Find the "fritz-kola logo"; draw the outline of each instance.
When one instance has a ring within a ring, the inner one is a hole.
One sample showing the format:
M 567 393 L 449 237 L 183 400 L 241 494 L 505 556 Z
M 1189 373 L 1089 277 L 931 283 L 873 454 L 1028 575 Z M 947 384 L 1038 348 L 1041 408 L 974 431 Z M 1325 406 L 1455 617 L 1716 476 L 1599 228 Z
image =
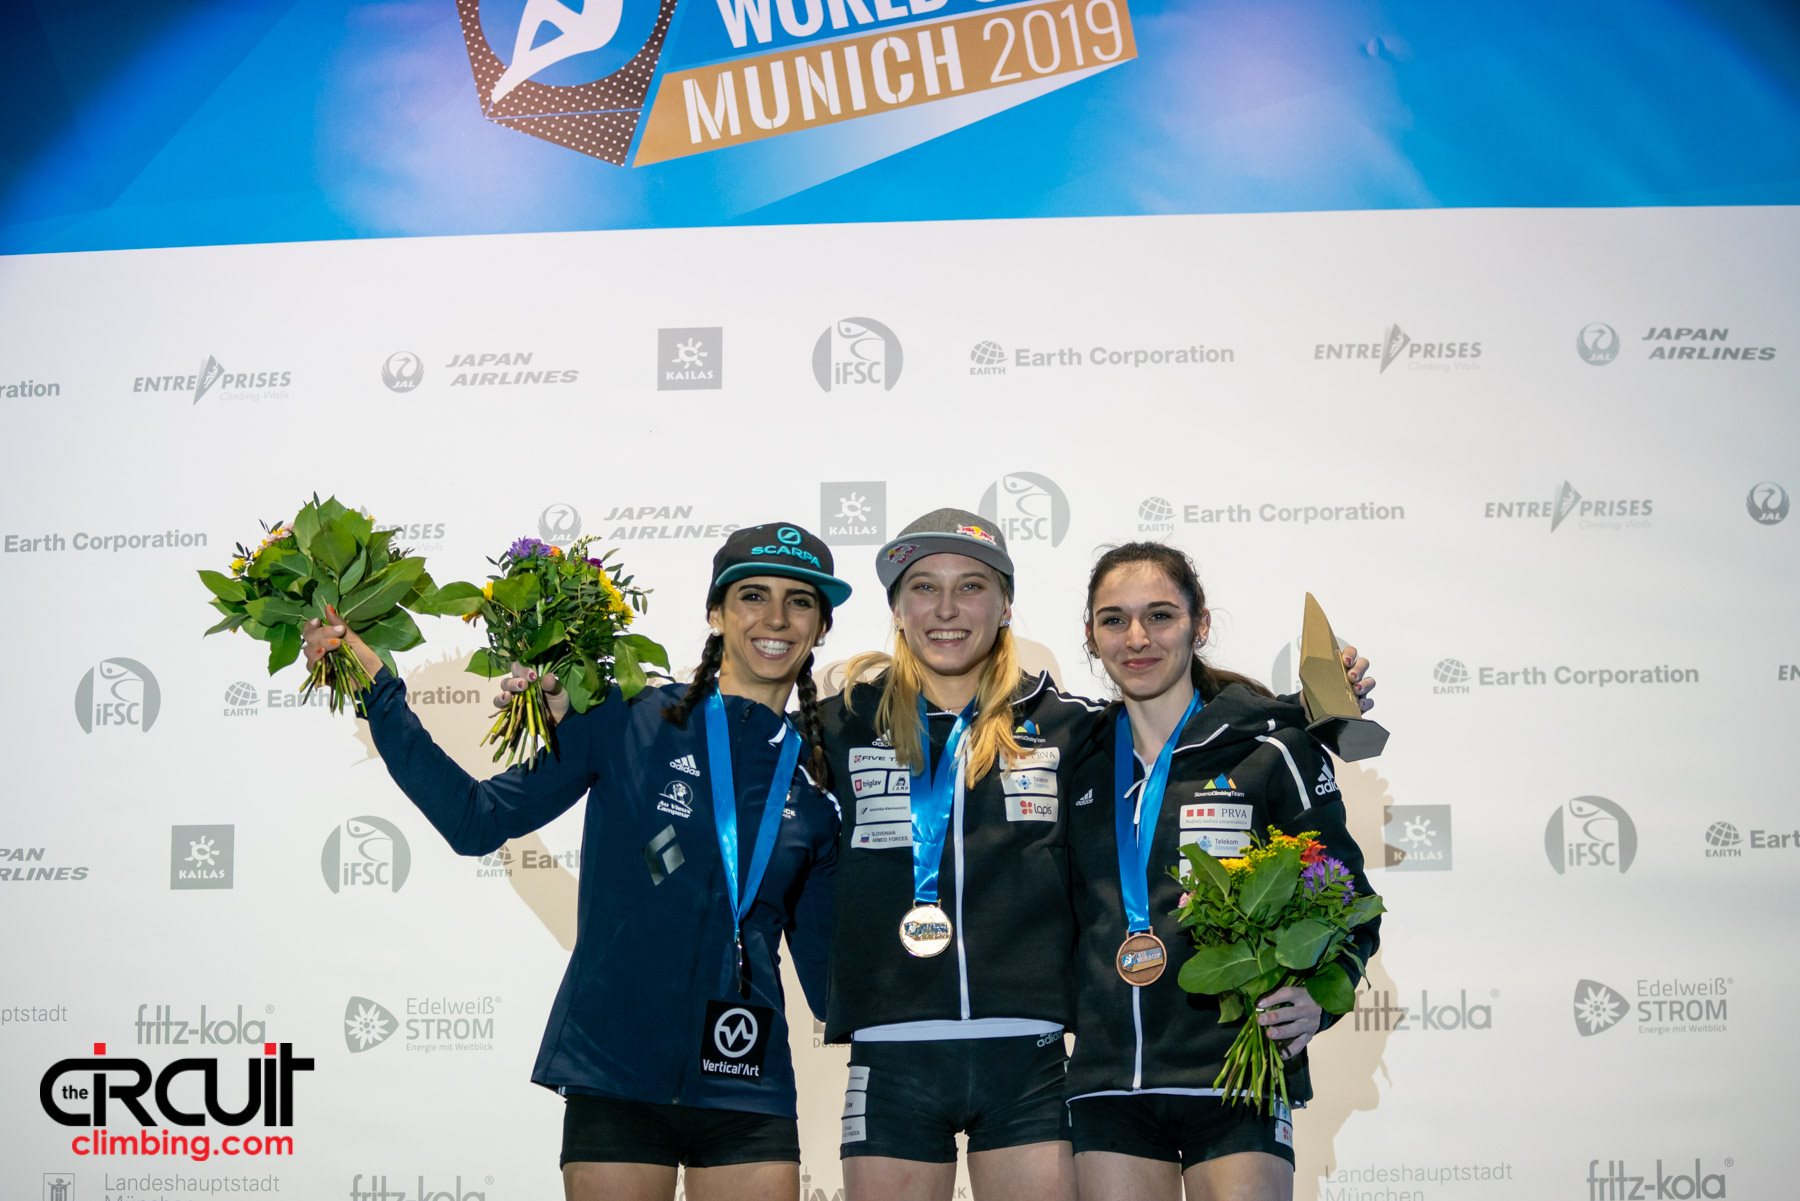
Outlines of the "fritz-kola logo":
M 868 317 L 847 317 L 837 321 L 823 331 L 815 343 L 812 364 L 815 380 L 824 391 L 852 387 L 877 387 L 890 392 L 899 380 L 904 364 L 903 348 L 896 334 L 885 324 Z
M 1603 872 L 1623 873 L 1629 870 L 1636 856 L 1638 839 L 1634 823 L 1626 811 L 1612 800 L 1598 796 L 1575 797 L 1554 810 L 1546 826 L 1545 845 L 1547 858 L 1557 874 L 1597 869 Z
M 124 657 L 114 657 L 103 661 L 84 675 L 78 686 L 75 707 L 79 723 L 85 732 L 91 733 L 97 728 L 134 727 L 146 732 L 152 728 L 160 711 L 160 688 L 154 675 L 142 662 Z
M 995 524 L 1009 543 L 1039 542 L 1059 546 L 1067 534 L 1070 522 L 1070 505 L 1061 488 L 1046 476 L 1029 472 L 1016 472 L 1005 476 L 988 487 L 976 509 L 982 516 Z
M 1634 1173 L 1628 1170 L 1626 1160 L 1608 1159 L 1603 1168 L 1600 1159 L 1591 1160 L 1587 1175 L 1588 1201 L 1720 1201 L 1728 1197 L 1728 1177 L 1725 1171 L 1710 1171 L 1697 1155 L 1690 1168 L 1686 1161 L 1666 1167 L 1663 1158 L 1657 1157 L 1653 1169 Z M 1735 1160 L 1727 1156 L 1723 1162 L 1725 1170 L 1734 1167 Z
M 401 830 L 381 818 L 365 815 L 350 819 L 332 830 L 321 852 L 321 870 L 329 890 L 335 894 L 344 890 L 373 888 L 378 891 L 399 892 L 410 872 L 410 850 Z
M 1070 7 L 1061 0 L 937 16 L 946 0 L 880 0 L 729 0 L 681 5 L 683 62 L 664 62 L 677 0 L 455 0 L 479 106 L 486 119 L 616 165 L 640 166 L 984 91 L 1118 65 L 1136 56 L 1125 0 Z M 980 118 L 972 114 L 940 119 L 947 131 Z M 1012 106 L 1002 100 L 981 105 L 982 116 Z

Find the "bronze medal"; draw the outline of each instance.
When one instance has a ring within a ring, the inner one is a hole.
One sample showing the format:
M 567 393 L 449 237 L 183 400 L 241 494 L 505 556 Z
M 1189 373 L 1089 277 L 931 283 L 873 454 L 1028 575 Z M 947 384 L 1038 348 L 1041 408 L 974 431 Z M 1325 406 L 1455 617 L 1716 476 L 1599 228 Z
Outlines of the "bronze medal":
M 952 923 L 943 909 L 935 904 L 918 904 L 906 913 L 899 926 L 899 936 L 904 948 L 915 957 L 927 958 L 939 955 L 950 946 L 953 930 Z
M 1143 931 L 1127 935 L 1116 955 L 1116 966 L 1121 979 L 1135 987 L 1142 987 L 1155 982 L 1164 972 L 1167 962 L 1167 951 L 1162 941 L 1153 932 Z

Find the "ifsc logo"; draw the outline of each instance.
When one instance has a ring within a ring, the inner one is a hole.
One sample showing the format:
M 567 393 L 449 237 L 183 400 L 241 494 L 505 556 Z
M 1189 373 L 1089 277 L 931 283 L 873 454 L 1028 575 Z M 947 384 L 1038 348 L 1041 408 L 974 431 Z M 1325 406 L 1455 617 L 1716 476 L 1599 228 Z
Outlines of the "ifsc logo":
M 396 351 L 384 361 L 381 371 L 381 377 L 385 386 L 390 390 L 397 393 L 413 392 L 422 382 L 424 372 L 422 360 L 417 355 L 407 351 Z
M 1576 349 L 1581 359 L 1590 365 L 1597 366 L 1610 365 L 1617 357 L 1620 345 L 1616 330 L 1605 322 L 1595 322 L 1582 327 L 1577 336 Z
M 822 332 L 815 344 L 812 363 L 814 377 L 823 391 L 830 392 L 837 388 L 877 387 L 891 392 L 900 377 L 904 361 L 903 348 L 896 334 L 883 323 L 867 317 L 847 317 L 838 320 Z
M 1070 505 L 1061 488 L 1046 476 L 1029 472 L 1016 472 L 1002 477 L 987 489 L 976 509 L 982 516 L 995 524 L 1010 543 L 1041 542 L 1059 546 L 1067 534 L 1070 522 Z
M 585 4 L 543 0 L 457 0 L 456 6 L 481 109 L 487 120 L 616 165 L 624 165 L 678 0 L 589 0 Z
M 145 732 L 152 728 L 160 712 L 161 701 L 159 684 L 150 669 L 139 661 L 122 656 L 104 660 L 85 674 L 79 684 L 75 700 L 76 715 L 83 731 L 91 733 L 97 728 L 135 727 Z
M 1790 496 L 1782 485 L 1767 480 L 1753 485 L 1746 497 L 1746 507 L 1751 518 L 1761 525 L 1775 525 L 1786 519 L 1790 509 Z
M 397 827 L 381 818 L 365 815 L 352 818 L 332 830 L 321 851 L 321 870 L 328 889 L 335 894 L 346 890 L 372 888 L 378 891 L 399 892 L 410 872 L 410 849 L 404 836 Z
M 1631 868 L 1637 853 L 1638 838 L 1634 823 L 1623 807 L 1603 796 L 1580 796 L 1572 799 L 1554 810 L 1546 826 L 1545 849 L 1548 860 L 1558 875 L 1594 869 L 1624 873 Z

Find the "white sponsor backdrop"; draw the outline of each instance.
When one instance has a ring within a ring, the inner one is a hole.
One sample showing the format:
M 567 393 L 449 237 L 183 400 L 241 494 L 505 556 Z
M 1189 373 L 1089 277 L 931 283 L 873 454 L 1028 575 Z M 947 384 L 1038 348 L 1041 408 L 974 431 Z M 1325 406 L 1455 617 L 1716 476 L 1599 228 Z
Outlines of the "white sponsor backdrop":
M 1354 830 L 1374 864 L 1391 843 L 1413 858 L 1373 873 L 1392 910 L 1363 1011 L 1316 1043 L 1320 1099 L 1298 1119 L 1302 1198 L 1624 1198 L 1641 1175 L 1666 1196 L 1778 1197 L 1794 1173 L 1797 970 L 1785 940 L 1799 859 L 1785 753 L 1800 710 L 1800 517 L 1759 524 L 1746 501 L 1760 481 L 1800 491 L 1800 231 L 1792 209 L 1347 214 L 710 230 L 289 245 L 31 257 L 0 262 L 6 437 L 4 590 L 12 670 L 3 705 L 13 772 L 1 838 L 14 872 L 78 865 L 85 879 L 4 879 L 0 1196 L 35 1198 L 73 1172 L 73 1197 L 195 1195 L 225 1177 L 278 1177 L 285 1195 L 342 1199 L 356 1190 L 503 1201 L 555 1195 L 560 1102 L 526 1078 L 571 938 L 579 808 L 489 865 L 453 856 L 387 779 L 353 720 L 287 707 L 299 673 L 266 680 L 260 644 L 197 635 L 211 621 L 196 577 L 317 489 L 409 526 L 439 579 L 482 578 L 486 560 L 561 502 L 657 589 L 644 629 L 693 662 L 709 557 L 728 526 L 780 519 L 822 528 L 822 483 L 885 499 L 885 533 L 935 505 L 975 506 L 995 483 L 1020 572 L 1016 628 L 1072 690 L 1102 690 L 1078 648 L 1082 588 L 1097 547 L 1148 531 L 1194 553 L 1215 604 L 1221 662 L 1266 678 L 1297 631 L 1305 590 L 1376 660 L 1389 754 L 1341 771 Z M 46 1068 L 103 1040 L 113 1057 L 223 1054 L 227 1101 L 241 1096 L 237 1047 L 158 1045 L 157 1005 L 175 1022 L 226 1016 L 317 1060 L 297 1082 L 291 1159 L 81 1158 L 37 1102 Z M 404 664 L 428 724 L 474 770 L 487 685 L 459 671 L 473 631 L 441 620 Z M 798 1045 L 806 1199 L 836 1198 L 844 1048 Z M 326 889 L 321 854 L 332 829 L 365 814 L 393 823 L 411 848 L 405 887 Z M 813 344 L 836 319 L 861 316 L 889 326 L 905 350 L 894 387 L 818 387 Z M 153 725 L 82 727 L 75 699 L 85 673 L 121 656 L 149 669 L 161 700 Z M 658 329 L 720 326 L 717 390 L 658 391 Z M 826 658 L 878 645 L 887 626 L 867 546 L 845 546 L 838 561 L 859 594 L 839 613 Z M 232 826 L 232 889 L 171 889 L 173 826 Z M 283 395 L 133 391 L 138 377 L 191 374 L 211 355 L 228 372 L 291 372 Z M 452 387 L 454 356 L 524 352 L 575 383 Z M 205 536 L 204 547 L 79 550 L 76 537 L 171 531 Z M 1202 364 L 1093 365 L 1091 350 L 1229 349 Z M 344 1019 L 353 998 L 394 1015 L 392 1038 L 353 1052 Z M 1478 344 L 1479 357 L 1378 356 L 1392 326 L 1416 344 Z M 424 360 L 423 384 L 402 395 L 383 386 L 381 365 L 398 350 Z M 1775 349 L 1772 359 L 1650 358 L 1656 346 Z M 1615 362 L 1584 362 L 1577 336 L 1594 321 L 1618 331 Z M 1389 517 L 1303 520 L 1306 508 L 1367 506 Z M 971 373 L 980 341 L 1004 350 L 1004 373 Z M 1643 340 L 1663 327 L 1727 331 L 1721 339 Z M 1021 366 L 1018 351 L 1063 351 L 1074 365 Z M 1649 680 L 1573 682 L 1599 670 L 1651 672 Z M 492 1021 L 439 1031 L 413 1022 L 448 1015 Z M 1375 359 L 1322 358 L 1348 343 L 1376 344 Z M 1585 503 L 1551 526 L 1564 483 Z

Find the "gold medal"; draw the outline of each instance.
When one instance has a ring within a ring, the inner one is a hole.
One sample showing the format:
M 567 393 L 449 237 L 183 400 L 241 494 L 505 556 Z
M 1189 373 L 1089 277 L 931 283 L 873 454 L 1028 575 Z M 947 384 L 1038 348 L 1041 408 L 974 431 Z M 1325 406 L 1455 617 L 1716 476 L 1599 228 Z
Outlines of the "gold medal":
M 1167 948 L 1154 933 L 1143 931 L 1127 935 L 1116 955 L 1116 966 L 1119 974 L 1125 982 L 1135 987 L 1143 987 L 1156 981 L 1164 972 L 1167 962 Z
M 943 909 L 935 904 L 918 904 L 906 913 L 899 926 L 899 935 L 903 946 L 912 956 L 924 958 L 939 955 L 950 946 L 953 930 L 952 923 Z

